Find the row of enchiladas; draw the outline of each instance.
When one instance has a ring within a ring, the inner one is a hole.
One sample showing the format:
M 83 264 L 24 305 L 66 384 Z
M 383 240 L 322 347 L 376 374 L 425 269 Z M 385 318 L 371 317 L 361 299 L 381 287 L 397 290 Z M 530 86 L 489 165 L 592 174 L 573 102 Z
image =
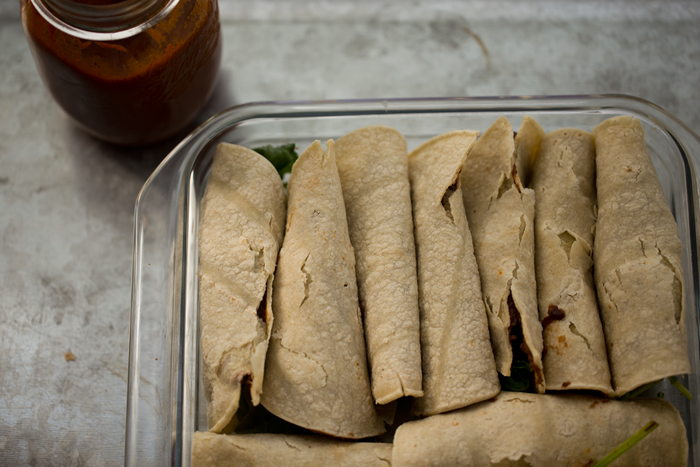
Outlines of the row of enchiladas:
M 209 431 L 229 433 L 235 429 L 242 388 L 249 388 L 251 403 L 261 404 L 274 415 L 312 431 L 340 438 L 359 439 L 380 435 L 386 426 L 376 409 L 407 395 L 413 398 L 412 413 L 428 419 L 404 424 L 395 435 L 393 458 L 399 465 L 428 464 L 427 458 L 482 466 L 477 455 L 490 444 L 467 433 L 483 411 L 492 425 L 488 430 L 506 430 L 507 411 L 522 404 L 545 418 L 551 409 L 576 419 L 576 406 L 611 412 L 597 417 L 607 433 L 618 429 L 613 420 L 634 417 L 648 409 L 671 421 L 656 439 L 687 454 L 683 425 L 674 408 L 662 401 L 611 402 L 586 396 L 547 396 L 501 392 L 501 382 L 524 361 L 531 372 L 534 391 L 593 390 L 611 398 L 666 377 L 690 372 L 685 325 L 685 295 L 678 232 L 645 145 L 642 127 L 635 118 L 619 117 L 603 122 L 590 133 L 570 128 L 547 133 L 527 116 L 516 135 L 506 118 L 500 118 L 478 139 L 475 131 L 455 131 L 435 137 L 407 155 L 405 139 L 396 130 L 380 126 L 361 128 L 323 147 L 316 141 L 295 162 L 286 196 L 279 176 L 270 163 L 252 150 L 225 144 L 218 147 L 202 203 L 199 238 L 201 339 Z M 193 460 L 215 459 L 211 445 L 239 446 L 245 439 L 288 446 L 293 439 L 196 434 Z M 492 461 L 528 459 L 529 465 L 551 465 L 545 456 L 567 457 L 554 449 L 524 448 L 522 437 L 513 438 L 513 452 L 500 445 L 487 455 Z M 581 452 L 576 442 L 567 442 L 574 460 L 592 459 L 620 437 L 604 436 Z M 423 430 L 442 440 L 433 454 L 407 453 L 424 438 Z M 437 456 L 446 440 L 464 447 L 457 456 L 475 456 L 470 462 Z M 344 443 L 301 439 L 297 442 L 332 449 L 344 449 Z M 585 423 L 563 425 L 583 434 L 597 428 Z M 549 442 L 566 434 L 550 427 Z M 379 443 L 349 444 L 384 449 Z

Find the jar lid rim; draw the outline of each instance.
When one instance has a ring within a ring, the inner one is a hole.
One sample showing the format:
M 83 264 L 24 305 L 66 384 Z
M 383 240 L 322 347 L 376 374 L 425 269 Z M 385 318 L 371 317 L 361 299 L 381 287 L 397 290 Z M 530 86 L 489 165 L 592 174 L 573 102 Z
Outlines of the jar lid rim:
M 72 6 L 67 8 L 57 8 L 61 3 L 65 6 L 65 2 L 59 2 L 48 0 L 30 0 L 32 4 L 41 15 L 45 19 L 53 26 L 65 33 L 84 40 L 97 41 L 111 41 L 123 39 L 134 36 L 154 26 L 172 11 L 180 0 L 127 0 L 115 5 L 90 5 L 71 2 Z M 53 8 L 48 7 L 48 2 Z

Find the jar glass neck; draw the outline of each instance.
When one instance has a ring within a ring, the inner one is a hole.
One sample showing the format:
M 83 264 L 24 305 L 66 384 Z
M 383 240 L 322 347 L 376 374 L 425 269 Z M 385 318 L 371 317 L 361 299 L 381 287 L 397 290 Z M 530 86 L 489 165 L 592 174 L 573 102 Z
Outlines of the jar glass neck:
M 32 4 L 47 21 L 61 31 L 85 40 L 104 41 L 123 39 L 137 34 L 153 26 L 173 10 L 179 0 L 127 0 L 112 2 L 108 0 L 97 1 L 93 0 L 31 0 Z

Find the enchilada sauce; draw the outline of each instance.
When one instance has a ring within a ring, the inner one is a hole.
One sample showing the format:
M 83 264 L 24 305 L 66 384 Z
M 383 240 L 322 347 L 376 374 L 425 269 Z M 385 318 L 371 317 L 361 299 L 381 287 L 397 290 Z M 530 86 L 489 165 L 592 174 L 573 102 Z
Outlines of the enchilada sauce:
M 195 117 L 209 98 L 217 77 L 220 62 L 221 46 L 217 0 L 181 0 L 172 12 L 154 26 L 134 36 L 121 40 L 106 42 L 86 41 L 57 30 L 41 16 L 30 2 L 26 0 L 22 9 L 23 25 L 39 71 L 46 85 L 56 100 L 77 123 L 93 135 L 110 142 L 130 145 L 151 143 L 164 139 L 181 129 Z M 105 0 L 80 0 L 81 3 L 104 3 Z

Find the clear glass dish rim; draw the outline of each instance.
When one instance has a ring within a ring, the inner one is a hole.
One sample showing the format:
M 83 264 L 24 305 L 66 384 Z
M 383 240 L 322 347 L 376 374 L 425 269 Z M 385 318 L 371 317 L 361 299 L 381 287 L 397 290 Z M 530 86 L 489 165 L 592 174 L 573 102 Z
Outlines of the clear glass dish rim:
M 134 432 L 136 419 L 135 410 L 138 403 L 138 339 L 141 277 L 140 268 L 140 216 L 144 195 L 167 168 L 175 168 L 178 175 L 181 204 L 187 206 L 194 201 L 188 196 L 194 183 L 192 173 L 197 157 L 205 146 L 218 136 L 244 122 L 257 119 L 291 119 L 295 118 L 365 116 L 388 114 L 491 113 L 555 111 L 597 112 L 614 110 L 644 117 L 668 132 L 677 145 L 684 164 L 688 201 L 693 283 L 689 284 L 695 292 L 695 319 L 700 323 L 699 239 L 700 221 L 698 191 L 694 165 L 700 165 L 700 137 L 673 115 L 657 105 L 637 97 L 620 94 L 593 94 L 588 95 L 534 96 L 506 96 L 317 100 L 264 101 L 244 103 L 227 109 L 215 115 L 194 130 L 171 151 L 145 182 L 135 202 L 133 263 L 132 274 L 132 297 L 129 336 L 129 353 L 125 456 L 125 465 L 132 465 L 128 460 L 134 458 L 135 440 L 130 434 Z M 195 368 L 185 368 L 182 347 L 196 345 L 196 337 L 188 336 L 180 329 L 179 355 L 175 374 L 171 378 L 171 384 L 178 384 L 175 428 L 172 465 L 182 465 L 183 456 L 182 445 L 183 418 L 187 417 L 184 406 L 188 390 L 185 381 Z M 187 309 L 193 306 L 191 295 L 180 301 L 179 310 L 171 310 L 181 324 L 187 321 Z M 180 246 L 186 250 L 188 234 L 195 235 L 185 214 L 179 227 L 184 231 Z M 187 273 L 184 263 L 189 252 L 183 250 L 182 289 L 186 288 Z
M 610 109 L 629 110 L 636 113 L 645 108 L 649 113 L 644 115 L 669 131 L 674 129 L 686 131 L 700 144 L 700 136 L 672 114 L 648 100 L 633 96 L 621 94 L 585 94 L 574 95 L 446 97 L 367 99 L 254 101 L 233 106 L 214 115 L 195 129 L 178 144 L 163 160 L 146 181 L 137 198 L 137 206 L 143 192 L 164 167 L 183 154 L 179 154 L 184 146 L 194 140 L 206 138 L 198 147 L 203 146 L 209 140 L 216 130 L 221 131 L 247 120 L 258 118 L 298 118 L 304 116 L 329 116 L 367 115 L 378 114 L 378 106 L 383 106 L 385 113 L 421 113 L 452 112 L 457 111 L 460 107 L 422 108 L 423 105 L 453 104 L 464 103 L 470 112 L 501 111 L 543 111 L 584 110 L 592 111 Z M 630 108 L 613 104 L 630 103 Z M 586 106 L 575 105 L 588 102 Z

